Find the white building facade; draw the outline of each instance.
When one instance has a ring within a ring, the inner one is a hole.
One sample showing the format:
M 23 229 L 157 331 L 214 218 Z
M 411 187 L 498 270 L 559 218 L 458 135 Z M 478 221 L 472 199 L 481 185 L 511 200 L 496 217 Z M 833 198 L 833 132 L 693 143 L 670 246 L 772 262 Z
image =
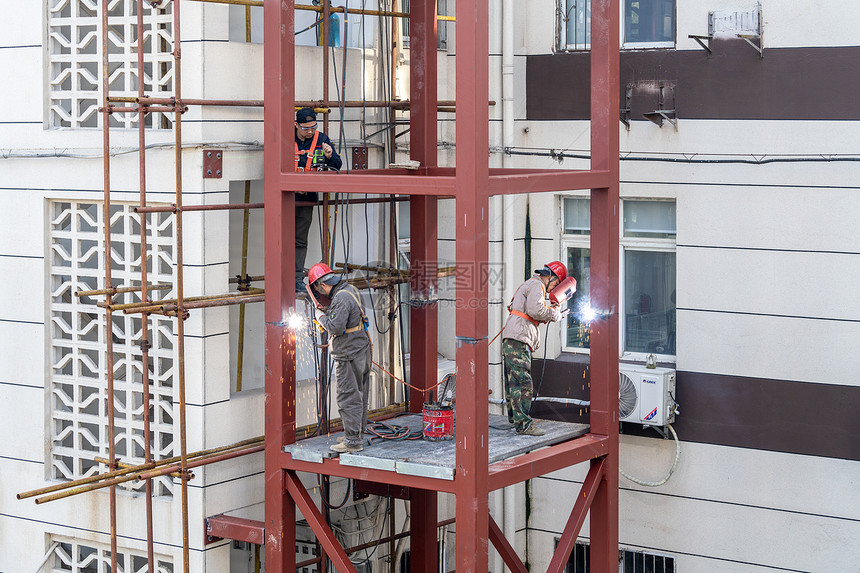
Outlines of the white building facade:
M 851 103 L 860 75 L 856 29 L 860 8 L 829 0 L 805 6 L 766 1 L 619 0 L 622 15 L 621 180 L 620 327 L 623 364 L 643 363 L 649 354 L 676 373 L 681 456 L 673 476 L 660 487 L 643 487 L 621 478 L 619 522 L 625 568 L 640 558 L 679 571 L 855 571 L 860 550 L 860 389 L 857 382 L 860 309 L 854 286 L 860 278 L 860 115 Z M 100 6 L 95 0 L 48 0 L 23 4 L 0 24 L 0 66 L 12 80 L 0 97 L 0 260 L 6 279 L 0 288 L 0 571 L 108 571 L 110 532 L 106 489 L 38 506 L 14 494 L 96 472 L 107 450 L 104 311 L 73 293 L 103 287 L 103 196 Z M 495 1 L 490 5 L 490 159 L 492 167 L 587 167 L 589 141 L 587 64 L 589 0 Z M 189 452 L 262 435 L 262 309 L 250 305 L 248 309 L 243 391 L 235 389 L 237 308 L 194 311 L 185 325 Z M 491 260 L 500 263 L 491 285 L 491 334 L 501 329 L 512 292 L 531 270 L 560 259 L 580 284 L 574 310 L 587 303 L 589 241 L 588 192 L 491 199 Z M 187 204 L 242 203 L 245 181 L 252 181 L 252 201 L 262 201 L 262 110 L 192 106 L 183 119 L 183 201 Z M 253 43 L 243 42 L 243 8 L 182 2 L 182 93 L 186 98 L 261 99 L 263 75 L 259 9 L 254 9 Z M 246 552 L 225 541 L 207 545 L 202 520 L 223 513 L 262 520 L 262 453 L 197 469 L 189 488 L 192 571 L 253 571 Z M 492 514 L 533 570 L 544 570 L 584 477 L 584 468 L 573 467 L 491 496 Z M 241 261 L 241 212 L 213 211 L 183 215 L 185 295 L 227 293 Z M 114 283 L 139 278 L 137 116 L 116 114 L 111 134 L 111 218 Z M 399 37 L 396 28 L 356 17 L 339 36 L 347 45 L 345 100 L 408 98 L 408 52 L 400 42 L 396 90 L 386 88 L 392 61 L 380 47 Z M 588 399 L 588 325 L 575 311 L 562 327 L 552 325 L 533 369 L 541 395 Z M 140 320 L 116 313 L 114 331 L 118 455 L 141 462 Z M 151 411 L 156 458 L 178 455 L 175 319 L 152 319 Z M 392 144 L 406 157 L 409 135 L 391 141 L 381 113 L 347 109 L 342 140 L 337 120 L 328 129 L 347 165 L 354 147 L 368 146 L 371 167 L 383 167 Z M 387 223 L 382 208 L 345 210 L 351 233 L 337 232 L 335 260 L 359 264 L 388 258 Z M 182 570 L 179 481 L 162 477 L 154 486 L 155 551 L 160 572 Z M 621 468 L 646 481 L 658 481 L 674 463 L 675 442 L 625 422 L 621 442 Z M 153 114 L 147 129 L 147 198 L 156 205 L 174 203 L 174 142 L 170 115 Z M 136 95 L 134 1 L 111 2 L 111 95 Z M 147 9 L 147 92 L 168 97 L 173 91 L 171 4 Z M 146 535 L 141 483 L 122 488 L 118 496 L 118 547 L 128 571 L 145 567 Z M 151 283 L 175 281 L 175 218 L 165 213 L 150 217 Z M 299 99 L 321 99 L 322 51 L 304 34 L 296 57 Z M 454 99 L 455 24 L 440 22 L 439 99 Z M 452 200 L 439 202 L 439 264 L 456 262 Z M 314 367 L 307 348 L 300 365 L 299 423 L 314 420 Z M 440 353 L 453 359 L 453 310 L 446 300 L 450 282 L 440 281 Z M 456 165 L 456 114 L 440 114 L 440 165 Z M 361 543 L 359 516 L 377 526 L 383 507 L 360 508 L 339 522 L 349 543 Z M 262 274 L 262 215 L 252 213 L 248 274 Z M 203 148 L 224 151 L 223 178 L 203 179 Z M 587 422 L 587 408 L 540 406 L 535 415 Z M 489 385 L 494 397 L 502 395 L 500 343 L 493 343 Z M 330 93 L 338 95 L 343 51 L 334 50 Z M 406 208 L 399 223 L 400 252 L 408 253 Z M 312 231 L 308 266 L 320 258 L 320 238 Z M 382 571 L 388 547 L 367 562 Z M 314 22 L 311 13 L 299 13 L 296 29 Z M 587 525 L 573 559 L 584 559 Z M 454 0 L 445 1 L 438 12 L 454 14 Z M 492 554 L 491 570 L 502 571 L 502 560 Z M 439 519 L 454 515 L 448 498 Z

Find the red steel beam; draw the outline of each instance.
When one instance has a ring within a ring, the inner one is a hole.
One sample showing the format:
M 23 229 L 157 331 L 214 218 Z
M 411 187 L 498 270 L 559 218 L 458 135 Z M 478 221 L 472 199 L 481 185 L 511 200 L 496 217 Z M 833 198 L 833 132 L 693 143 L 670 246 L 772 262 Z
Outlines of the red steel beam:
M 299 471 L 331 476 L 375 482 L 450 493 L 455 493 L 455 480 L 451 480 L 402 474 L 391 471 L 352 466 L 342 465 L 337 458 L 327 458 L 321 463 L 293 460 L 288 453 L 281 453 L 279 465 L 284 469 L 294 471 Z
M 260 521 L 222 515 L 210 517 L 205 520 L 205 531 L 204 544 L 208 544 L 225 539 L 237 540 L 260 545 L 265 544 L 265 527 L 264 522 Z
M 286 474 L 286 484 L 288 492 L 313 531 L 319 543 L 323 548 L 326 554 L 339 572 L 344 573 L 350 572 L 356 573 L 356 569 L 349 559 L 346 553 L 327 524 L 325 518 L 316 506 L 299 478 L 295 472 L 289 471 Z M 283 548 L 282 552 L 293 552 L 294 542 L 292 546 Z M 276 571 L 286 571 L 284 568 Z
M 456 133 L 457 165 L 455 182 L 457 262 L 455 343 L 458 380 L 456 443 L 456 552 L 459 571 L 483 572 L 488 570 L 488 402 L 486 396 L 488 377 L 488 304 L 477 304 L 488 300 L 487 270 L 489 246 L 488 235 L 489 208 L 488 195 L 488 171 L 489 121 L 486 104 L 489 91 L 488 64 L 488 2 L 481 0 L 464 0 L 456 3 L 456 95 L 458 118 Z
M 315 173 L 313 178 L 301 173 L 283 172 L 280 177 L 281 187 L 284 191 L 294 191 L 299 190 L 326 193 L 396 194 L 405 195 L 454 195 L 454 179 L 449 177 L 434 177 L 415 175 L 371 175 L 355 171 L 347 175 L 332 173 Z
M 591 571 L 598 573 L 618 571 L 618 371 L 619 229 L 619 122 L 618 117 L 620 86 L 619 79 L 619 0 L 601 0 L 592 2 L 591 70 L 591 169 L 610 171 L 609 185 L 591 190 L 591 259 L 590 299 L 593 307 L 608 312 L 591 323 L 591 432 L 607 436 L 608 449 L 603 474 L 590 512 L 591 526 Z
M 585 519 L 600 486 L 601 480 L 604 476 L 604 472 L 606 465 L 606 457 L 592 460 L 590 468 L 570 515 L 549 565 L 546 573 L 564 573 L 566 565 Z
M 294 164 L 293 148 L 295 85 L 294 0 L 264 0 L 265 43 L 264 48 L 264 169 L 265 266 L 266 294 L 265 311 L 265 408 L 264 417 L 265 439 L 265 559 L 267 571 L 295 571 L 296 504 L 286 493 L 286 475 L 280 464 L 284 444 L 295 442 L 295 334 L 282 324 L 289 310 L 294 307 L 295 237 L 295 202 L 293 193 L 283 193 L 280 184 L 280 174 Z
M 436 2 L 432 0 L 412 0 L 410 6 L 410 158 L 418 162 L 424 170 L 437 165 L 437 75 L 436 57 L 437 51 Z M 411 287 L 412 296 L 429 296 L 437 291 L 438 275 L 436 271 L 438 260 L 437 198 L 412 196 L 410 200 L 410 230 L 412 274 Z M 411 495 L 410 569 L 416 573 L 434 573 L 438 570 L 437 532 L 438 493 L 429 489 L 412 488 Z M 425 389 L 435 384 L 437 376 L 437 349 L 438 315 L 437 306 L 410 309 L 410 369 L 412 386 Z M 420 412 L 425 398 L 421 392 L 410 388 L 410 412 Z M 448 178 L 445 182 L 449 189 L 448 194 L 453 193 L 454 178 Z
M 539 476 L 604 455 L 608 453 L 608 440 L 606 436 L 592 434 L 588 434 L 573 440 L 492 464 L 489 469 L 489 490 L 493 491 Z
M 489 189 L 490 195 L 497 195 L 544 192 L 553 192 L 600 187 L 605 187 L 609 185 L 610 175 L 608 171 L 581 170 L 567 170 L 563 171 L 551 170 L 534 170 L 524 174 L 502 174 L 490 176 Z
M 518 555 L 505 537 L 502 531 L 490 515 L 488 523 L 489 525 L 489 539 L 499 553 L 508 569 L 514 573 L 529 573 Z

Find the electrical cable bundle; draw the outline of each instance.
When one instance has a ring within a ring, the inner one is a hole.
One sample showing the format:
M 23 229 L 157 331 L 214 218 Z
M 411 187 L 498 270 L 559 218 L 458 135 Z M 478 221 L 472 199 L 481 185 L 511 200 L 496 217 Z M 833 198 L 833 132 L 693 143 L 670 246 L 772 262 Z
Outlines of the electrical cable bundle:
M 408 427 L 382 422 L 375 422 L 368 425 L 365 432 L 371 435 L 369 439 L 372 445 L 374 439 L 379 439 L 391 441 L 408 440 L 416 440 L 424 438 L 422 430 L 412 430 Z

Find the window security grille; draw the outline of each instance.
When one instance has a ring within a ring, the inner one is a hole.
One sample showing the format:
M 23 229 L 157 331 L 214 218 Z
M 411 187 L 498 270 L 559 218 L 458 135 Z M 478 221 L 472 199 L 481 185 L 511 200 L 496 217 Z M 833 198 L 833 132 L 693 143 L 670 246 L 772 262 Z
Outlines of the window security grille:
M 99 128 L 101 121 L 98 109 L 102 102 L 102 81 L 100 77 L 102 61 L 101 30 L 102 0 L 49 0 L 47 44 L 48 55 L 48 126 L 58 128 Z M 111 96 L 136 96 L 138 92 L 137 45 L 137 25 L 136 0 L 111 0 L 108 4 L 109 32 L 108 36 L 109 66 L 109 86 Z M 143 39 L 144 61 L 144 89 L 147 96 L 166 97 L 173 91 L 173 62 L 172 1 L 159 0 L 153 4 L 145 2 Z M 138 120 L 137 113 L 115 113 L 110 116 L 111 127 L 135 128 Z M 157 112 L 146 116 L 146 126 L 154 128 L 170 128 L 169 115 Z
M 103 252 L 104 246 L 102 203 L 54 201 L 50 205 L 50 338 L 50 386 L 51 478 L 69 480 L 94 475 L 100 466 L 93 458 L 108 456 L 106 373 L 105 310 L 95 305 L 97 300 L 75 297 L 75 291 L 104 288 Z M 142 358 L 140 345 L 142 324 L 140 315 L 125 315 L 117 311 L 113 316 L 113 339 L 115 430 L 116 455 L 128 464 L 144 462 Z M 175 357 L 172 318 L 152 315 L 150 319 L 149 390 L 153 458 L 157 460 L 174 455 L 173 413 L 173 368 Z M 139 285 L 140 269 L 139 217 L 129 204 L 113 204 L 111 215 L 112 280 L 114 285 Z M 167 213 L 150 215 L 148 228 L 149 282 L 153 283 L 173 283 L 173 217 Z M 172 495 L 172 477 L 154 479 L 154 496 Z M 140 302 L 140 293 L 127 293 L 114 299 L 121 303 Z M 120 486 L 134 491 L 141 490 L 145 483 L 131 481 Z M 159 297 L 172 298 L 173 292 L 159 291 Z
M 676 572 L 674 557 L 624 549 L 620 549 L 619 554 L 619 573 L 672 573 Z M 590 547 L 588 543 L 577 542 L 574 547 L 565 569 L 565 573 L 590 573 Z
M 43 571 L 54 573 L 110 573 L 110 546 L 71 538 L 52 536 L 51 540 L 53 549 L 50 554 L 46 565 Z M 144 573 L 148 571 L 147 557 L 145 552 L 141 552 L 120 548 L 117 555 L 117 565 L 118 571 L 126 573 Z M 170 557 L 155 555 L 155 573 L 174 573 L 174 567 Z

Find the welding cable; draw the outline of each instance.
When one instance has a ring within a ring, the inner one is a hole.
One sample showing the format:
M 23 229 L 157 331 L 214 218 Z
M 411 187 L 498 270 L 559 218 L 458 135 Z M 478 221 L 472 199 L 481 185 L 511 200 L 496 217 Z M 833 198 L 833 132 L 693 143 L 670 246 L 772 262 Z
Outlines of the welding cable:
M 542 364 L 541 377 L 538 384 L 537 388 L 534 393 L 533 397 L 539 396 L 542 383 L 544 378 L 545 368 L 547 360 L 546 360 L 548 337 L 549 330 L 549 326 L 547 323 L 544 344 L 544 355 L 542 360 Z M 532 400 L 532 404 L 534 403 Z M 531 404 L 530 408 L 531 410 Z
M 423 438 L 423 432 L 420 430 L 410 430 L 408 427 L 384 422 L 374 422 L 366 427 L 365 432 L 373 437 L 369 438 L 371 445 L 375 439 L 380 439 L 388 441 L 413 440 L 417 440 Z
M 362 567 L 369 562 L 375 553 L 380 543 L 383 536 L 382 533 L 385 529 L 385 526 L 389 512 L 390 498 L 386 498 L 386 507 L 383 516 L 382 524 L 379 529 L 379 535 L 373 548 L 363 561 L 357 562 L 352 562 L 357 569 Z
M 410 384 L 407 382 L 397 377 L 386 369 L 376 362 L 372 360 L 372 364 L 376 366 L 385 373 L 392 377 L 395 380 L 399 382 L 408 387 L 425 394 L 430 391 L 435 389 L 442 384 L 446 382 L 446 378 L 436 384 L 426 389 L 419 388 Z
M 337 510 L 342 508 L 347 502 L 350 496 L 350 492 L 352 483 L 352 479 L 347 479 L 347 485 L 346 490 L 343 501 L 337 505 L 333 505 L 328 502 L 325 498 L 327 496 L 321 495 L 320 498 L 328 509 L 333 510 Z M 322 484 L 320 483 L 322 476 L 318 474 L 318 482 L 322 492 Z
M 321 17 L 312 24 L 302 29 L 295 32 L 294 35 L 296 36 L 306 31 L 308 31 L 319 26 L 322 22 L 324 18 Z
M 639 485 L 649 487 L 657 487 L 666 483 L 673 474 L 677 467 L 679 461 L 681 450 L 680 442 L 676 433 L 671 424 L 667 423 L 667 426 L 671 432 L 676 444 L 676 453 L 672 467 L 667 474 L 662 480 L 655 482 L 647 482 L 629 475 L 621 469 L 619 468 L 620 474 L 627 479 Z

